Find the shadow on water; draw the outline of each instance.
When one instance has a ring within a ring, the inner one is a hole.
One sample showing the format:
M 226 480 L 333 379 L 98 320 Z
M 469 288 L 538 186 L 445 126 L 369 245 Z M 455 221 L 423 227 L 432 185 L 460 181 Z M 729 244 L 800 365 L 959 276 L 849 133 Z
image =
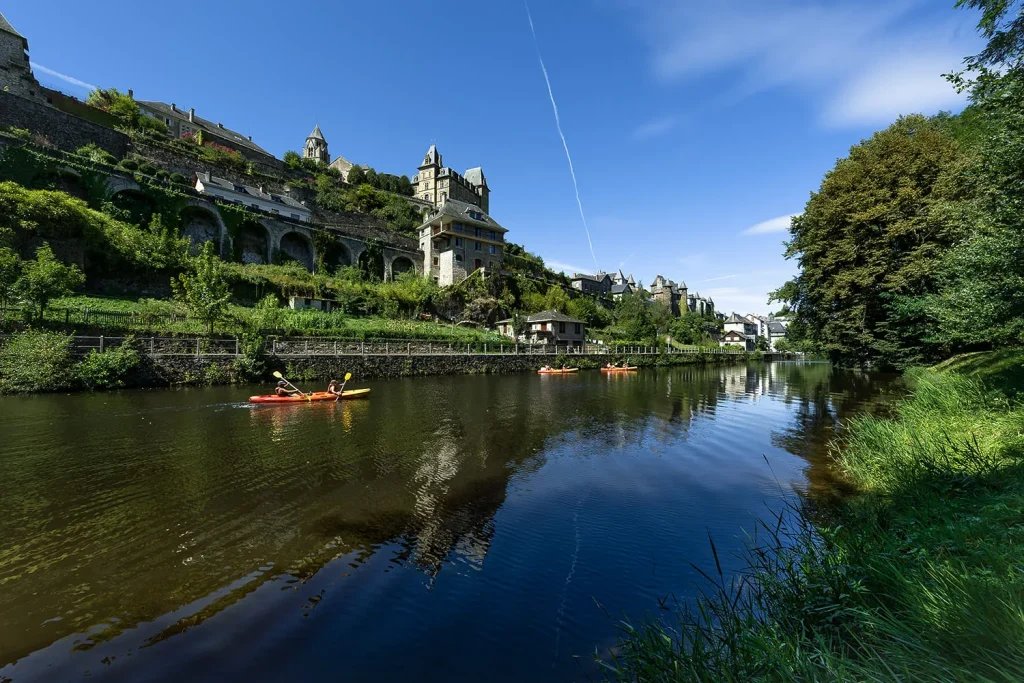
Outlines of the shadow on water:
M 695 577 L 687 562 L 706 560 L 706 532 L 737 544 L 754 515 L 783 504 L 788 487 L 834 489 L 823 448 L 843 419 L 878 404 L 889 379 L 834 370 L 826 364 L 673 368 L 618 377 L 586 372 L 573 376 L 451 377 L 377 382 L 368 401 L 273 407 L 245 405 L 246 387 L 0 399 L 6 445 L 0 461 L 0 624 L 0 680 L 147 680 L 241 678 L 261 680 L 332 677 L 343 670 L 355 680 L 486 678 L 490 680 L 571 680 L 589 675 L 588 652 L 612 642 L 615 626 L 604 614 L 640 616 L 667 593 L 686 596 Z

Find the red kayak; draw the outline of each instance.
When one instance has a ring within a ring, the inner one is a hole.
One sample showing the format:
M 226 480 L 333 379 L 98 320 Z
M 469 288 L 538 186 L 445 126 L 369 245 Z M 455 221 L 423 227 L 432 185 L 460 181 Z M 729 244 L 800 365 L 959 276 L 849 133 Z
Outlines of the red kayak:
M 249 403 L 272 404 L 296 404 L 312 402 L 334 401 L 339 399 L 336 395 L 328 392 L 314 392 L 303 396 L 297 395 L 288 396 L 266 395 L 250 396 Z M 342 392 L 341 400 L 353 399 L 366 397 L 370 393 L 371 389 L 357 389 Z
M 602 372 L 610 373 L 623 372 L 634 372 L 638 371 L 638 366 L 632 366 L 630 367 L 610 367 L 612 368 L 605 367 L 601 368 Z

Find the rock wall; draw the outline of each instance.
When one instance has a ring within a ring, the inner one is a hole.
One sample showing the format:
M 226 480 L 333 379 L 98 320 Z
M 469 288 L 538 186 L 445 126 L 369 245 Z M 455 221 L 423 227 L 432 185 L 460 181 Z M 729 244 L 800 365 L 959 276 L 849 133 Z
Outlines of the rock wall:
M 124 157 L 128 150 L 129 140 L 127 136 L 117 131 L 67 113 L 43 103 L 27 99 L 0 91 L 0 130 L 10 127 L 26 129 L 43 136 L 59 149 L 73 151 L 91 142 L 119 158 Z

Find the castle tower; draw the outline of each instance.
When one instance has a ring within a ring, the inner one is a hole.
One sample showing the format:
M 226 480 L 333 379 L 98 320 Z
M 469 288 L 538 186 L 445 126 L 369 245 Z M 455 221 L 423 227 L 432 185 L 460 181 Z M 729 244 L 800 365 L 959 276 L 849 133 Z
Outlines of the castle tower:
M 490 191 L 482 167 L 478 167 L 467 170 L 464 177 L 469 184 L 474 187 L 475 192 L 478 196 L 477 204 L 482 208 L 485 213 L 489 213 L 489 195 Z
M 424 158 L 423 162 L 418 168 L 418 173 L 415 179 L 415 187 L 416 197 L 430 202 L 436 206 L 444 202 L 439 202 L 439 177 L 442 166 L 442 157 L 435 145 L 431 144 Z
M 33 75 L 28 54 L 28 42 L 0 13 L 0 91 L 39 101 L 45 101 L 41 91 L 41 87 Z
M 312 133 L 307 137 L 302 156 L 306 159 L 311 159 L 325 165 L 329 165 L 331 161 L 328 149 L 328 144 L 318 125 L 316 125 Z

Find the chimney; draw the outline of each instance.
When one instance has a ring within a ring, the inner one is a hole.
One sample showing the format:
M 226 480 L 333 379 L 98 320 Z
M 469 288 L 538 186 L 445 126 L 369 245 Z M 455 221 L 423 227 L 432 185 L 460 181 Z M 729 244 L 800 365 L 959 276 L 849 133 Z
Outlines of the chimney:
M 171 103 L 170 107 L 172 111 L 175 111 L 176 113 L 177 109 L 175 103 Z
M 194 122 L 195 110 L 195 109 L 190 107 L 188 116 L 189 122 Z
M 217 125 L 218 128 L 223 129 L 224 127 L 222 123 L 218 122 Z
M 250 141 L 252 141 L 252 137 L 250 134 L 248 137 L 249 142 Z
M 127 92 L 129 98 L 134 98 L 133 89 L 129 88 Z

